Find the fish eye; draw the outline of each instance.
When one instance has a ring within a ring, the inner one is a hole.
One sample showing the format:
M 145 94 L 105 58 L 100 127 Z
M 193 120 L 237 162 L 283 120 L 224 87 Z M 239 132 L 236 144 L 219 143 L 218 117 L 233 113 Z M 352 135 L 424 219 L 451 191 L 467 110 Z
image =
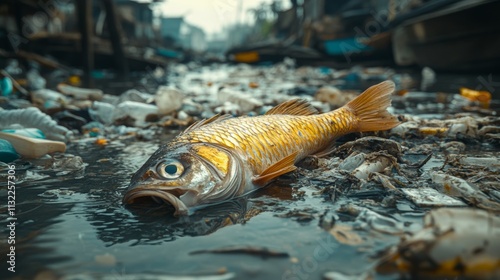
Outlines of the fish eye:
M 166 179 L 174 179 L 179 177 L 184 171 L 184 166 L 178 161 L 174 159 L 167 159 L 157 164 L 156 169 L 157 173 L 162 177 Z

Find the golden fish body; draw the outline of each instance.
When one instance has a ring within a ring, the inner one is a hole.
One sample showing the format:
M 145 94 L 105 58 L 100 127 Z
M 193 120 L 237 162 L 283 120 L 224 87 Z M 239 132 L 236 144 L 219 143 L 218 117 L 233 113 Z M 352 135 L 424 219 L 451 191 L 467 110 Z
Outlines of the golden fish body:
M 178 142 L 193 143 L 215 143 L 235 150 L 245 159 L 253 174 L 258 175 L 287 156 L 294 155 L 294 163 L 328 146 L 332 139 L 352 131 L 356 123 L 356 118 L 352 113 L 344 108 L 340 109 L 329 114 L 304 116 L 288 115 L 266 115 L 255 117 L 245 117 L 230 119 L 205 126 L 183 135 L 176 139 Z
M 308 103 L 302 100 L 292 100 L 278 105 L 263 116 L 231 118 L 227 116 L 218 116 L 196 123 L 157 151 L 134 176 L 124 199 L 124 203 L 132 203 L 139 198 L 154 197 L 162 199 L 175 207 L 177 215 L 188 213 L 188 209 L 201 205 L 217 203 L 246 193 L 267 184 L 279 176 L 297 169 L 294 164 L 309 155 L 315 154 L 319 155 L 326 154 L 330 149 L 335 138 L 353 132 L 381 130 L 390 129 L 398 124 L 396 118 L 388 113 L 386 109 L 390 104 L 390 95 L 394 89 L 394 83 L 387 81 L 370 88 L 343 107 L 331 112 L 320 114 Z

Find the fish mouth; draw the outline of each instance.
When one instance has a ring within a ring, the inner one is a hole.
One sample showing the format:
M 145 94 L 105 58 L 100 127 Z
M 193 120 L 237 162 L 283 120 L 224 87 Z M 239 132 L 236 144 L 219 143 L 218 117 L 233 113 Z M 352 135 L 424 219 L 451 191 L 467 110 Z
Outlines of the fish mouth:
M 174 216 L 188 215 L 188 208 L 179 198 L 172 194 L 168 192 L 160 190 L 132 189 L 125 194 L 122 200 L 124 204 L 134 204 L 141 201 L 145 201 L 149 200 L 151 202 L 162 203 L 166 203 L 170 205 L 175 208 Z

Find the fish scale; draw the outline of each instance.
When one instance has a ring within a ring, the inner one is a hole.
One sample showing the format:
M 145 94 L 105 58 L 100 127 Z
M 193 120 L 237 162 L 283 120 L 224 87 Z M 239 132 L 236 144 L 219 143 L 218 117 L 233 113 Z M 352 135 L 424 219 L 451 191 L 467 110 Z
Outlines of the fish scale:
M 281 115 L 267 115 L 256 117 L 234 118 L 206 125 L 180 136 L 175 140 L 179 142 L 194 143 L 199 142 L 220 144 L 236 150 L 246 155 L 256 173 L 261 172 L 281 159 L 293 153 L 298 152 L 296 162 L 313 153 L 322 150 L 334 139 L 339 136 L 347 133 L 357 126 L 357 121 L 352 112 L 344 109 L 320 115 L 303 116 Z

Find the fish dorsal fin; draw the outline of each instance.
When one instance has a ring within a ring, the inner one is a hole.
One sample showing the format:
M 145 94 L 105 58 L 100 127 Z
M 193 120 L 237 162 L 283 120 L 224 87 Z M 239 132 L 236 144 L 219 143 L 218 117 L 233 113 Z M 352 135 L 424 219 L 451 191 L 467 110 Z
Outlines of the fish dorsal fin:
M 180 135 L 185 134 L 207 124 L 219 122 L 232 118 L 232 115 L 228 114 L 221 114 L 219 113 L 207 119 L 203 119 L 190 125 L 187 129 L 183 131 Z
M 297 168 L 294 164 L 298 154 L 298 151 L 289 155 L 272 165 L 267 168 L 259 175 L 253 178 L 252 182 L 259 186 L 264 186 L 271 181 L 281 175 L 294 171 Z
M 303 116 L 318 114 L 318 112 L 308 101 L 301 99 L 294 99 L 292 100 L 286 101 L 274 107 L 268 111 L 265 115 L 305 115 Z

